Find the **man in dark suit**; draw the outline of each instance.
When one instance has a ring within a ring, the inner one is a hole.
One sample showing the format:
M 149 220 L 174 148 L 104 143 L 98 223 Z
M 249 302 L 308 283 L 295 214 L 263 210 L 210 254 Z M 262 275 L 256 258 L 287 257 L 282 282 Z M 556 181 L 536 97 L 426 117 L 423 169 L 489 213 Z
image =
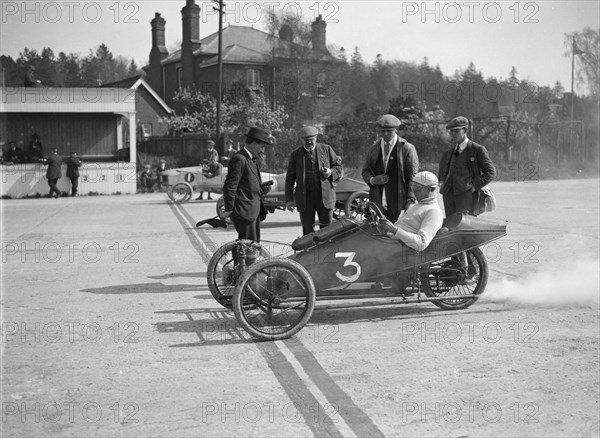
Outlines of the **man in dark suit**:
M 480 190 L 495 178 L 496 170 L 485 147 L 467 139 L 468 119 L 464 117 L 456 117 L 449 122 L 446 127 L 449 131 L 452 147 L 443 153 L 439 166 L 439 180 L 441 184 L 440 192 L 443 196 L 444 206 L 446 217 L 456 212 L 473 214 L 481 195 Z
M 61 192 L 56 185 L 62 174 L 61 165 L 62 167 L 62 157 L 58 155 L 57 148 L 51 148 L 51 155 L 43 161 L 48 167 L 46 174 L 50 188 L 48 197 L 53 197 L 53 193 L 55 198 L 59 197 Z
M 419 161 L 415 147 L 397 134 L 397 130 L 401 127 L 401 120 L 390 114 L 385 114 L 377 122 L 381 137 L 368 149 L 366 160 L 362 170 L 362 177 L 369 186 L 369 200 L 375 203 L 380 208 L 387 219 L 395 223 L 402 210 L 407 210 L 409 206 L 416 202 L 411 187 L 411 183 L 419 168 Z
M 77 156 L 77 152 L 71 151 L 68 159 L 67 160 L 67 167 L 66 176 L 70 179 L 71 183 L 71 194 L 73 197 L 77 196 L 78 188 L 78 182 L 80 174 L 79 169 L 82 165 L 81 160 Z
M 246 239 L 260 242 L 260 221 L 266 217 L 266 210 L 263 203 L 263 197 L 269 190 L 269 186 L 262 182 L 259 167 L 256 160 L 265 146 L 270 143 L 270 136 L 268 132 L 260 128 L 252 127 L 246 135 L 245 147 L 229 161 L 228 172 L 223 188 L 224 209 L 223 218 L 230 217 L 238 234 L 238 239 Z
M 340 158 L 329 145 L 317 143 L 318 128 L 306 126 L 300 130 L 299 135 L 303 142 L 302 146 L 293 151 L 290 157 L 286 176 L 285 189 L 286 208 L 291 211 L 296 206 L 299 212 L 304 235 L 312 233 L 316 213 L 318 215 L 320 228 L 326 227 L 332 220 L 332 211 L 335 206 L 336 198 L 334 187 L 342 176 L 343 172 Z

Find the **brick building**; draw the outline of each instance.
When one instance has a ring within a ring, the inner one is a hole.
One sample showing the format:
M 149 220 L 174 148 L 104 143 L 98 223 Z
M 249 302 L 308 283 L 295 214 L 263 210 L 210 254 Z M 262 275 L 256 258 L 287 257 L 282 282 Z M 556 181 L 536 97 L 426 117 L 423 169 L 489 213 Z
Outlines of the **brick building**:
M 240 86 L 261 91 L 275 105 L 285 104 L 287 99 L 297 97 L 305 109 L 298 123 L 324 125 L 339 118 L 341 111 L 339 88 L 342 62 L 330 54 L 326 47 L 326 23 L 320 15 L 312 24 L 312 38 L 311 47 L 302 47 L 289 41 L 282 29 L 277 37 L 252 27 L 232 25 L 225 27 L 222 32 L 222 47 L 223 95 L 233 88 Z M 173 95 L 182 88 L 193 87 L 205 93 L 216 95 L 218 88 L 218 31 L 200 40 L 200 7 L 192 0 L 188 0 L 182 10 L 182 48 L 169 55 L 165 45 L 166 20 L 157 12 L 151 23 L 152 45 L 149 64 L 144 69 L 146 73 L 145 80 L 169 106 L 177 110 L 177 103 L 173 101 Z M 291 78 L 286 68 L 294 64 L 300 64 L 299 73 L 295 78 Z

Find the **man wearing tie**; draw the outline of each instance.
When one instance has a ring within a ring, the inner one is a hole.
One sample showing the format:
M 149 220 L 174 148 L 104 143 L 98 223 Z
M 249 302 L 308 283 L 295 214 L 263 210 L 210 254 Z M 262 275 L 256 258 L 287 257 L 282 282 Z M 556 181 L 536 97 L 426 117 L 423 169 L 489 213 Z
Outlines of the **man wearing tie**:
M 246 135 L 245 147 L 231 158 L 228 168 L 228 173 L 223 188 L 224 207 L 225 211 L 222 217 L 226 218 L 231 217 L 233 223 L 238 234 L 238 239 L 246 239 L 260 242 L 260 220 L 266 218 L 266 210 L 263 203 L 263 197 L 271 188 L 262 182 L 259 168 L 256 159 L 266 145 L 270 143 L 270 136 L 268 132 L 258 127 L 252 127 Z
M 377 122 L 381 137 L 368 149 L 366 160 L 362 172 L 363 179 L 370 186 L 369 199 L 379 207 L 387 219 L 395 223 L 399 216 L 401 211 L 406 209 L 416 201 L 411 188 L 411 183 L 419 168 L 419 162 L 415 147 L 397 134 L 396 130 L 401 127 L 401 120 L 390 114 L 385 114 Z
M 334 186 L 341 179 L 343 172 L 341 159 L 329 145 L 317 142 L 318 130 L 315 126 L 305 126 L 298 132 L 303 144 L 291 153 L 286 174 L 285 189 L 286 208 L 291 211 L 296 206 L 300 215 L 304 235 L 310 234 L 313 230 L 315 215 L 317 215 L 320 229 L 331 224 L 333 208 L 335 207 L 336 198 Z
M 469 122 L 467 118 L 460 116 L 451 120 L 446 127 L 450 135 L 452 147 L 443 153 L 439 166 L 439 180 L 441 184 L 440 192 L 443 196 L 444 208 L 446 217 L 456 212 L 461 212 L 467 214 L 473 214 L 474 208 L 480 195 L 480 190 L 495 178 L 496 170 L 485 147 L 468 139 L 466 134 Z

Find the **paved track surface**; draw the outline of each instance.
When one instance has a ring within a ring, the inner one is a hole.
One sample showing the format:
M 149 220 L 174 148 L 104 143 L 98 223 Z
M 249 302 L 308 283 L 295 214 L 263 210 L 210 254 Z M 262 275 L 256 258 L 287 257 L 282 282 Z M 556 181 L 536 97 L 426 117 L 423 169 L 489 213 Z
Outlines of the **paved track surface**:
M 494 183 L 499 208 L 487 217 L 508 222 L 508 236 L 484 248 L 491 269 L 488 287 L 480 302 L 463 311 L 443 311 L 429 303 L 391 307 L 315 311 L 310 324 L 291 340 L 255 343 L 238 325 L 233 314 L 214 302 L 206 285 L 206 266 L 213 250 L 236 237 L 234 230 L 195 228 L 195 221 L 215 215 L 215 202 L 197 201 L 175 206 L 162 194 L 2 201 L 2 419 L 1 436 L 170 436 L 175 437 L 292 436 L 597 436 L 600 429 L 599 412 L 599 180 Z M 284 255 L 301 228 L 296 213 L 277 211 L 264 222 L 263 236 L 271 252 Z

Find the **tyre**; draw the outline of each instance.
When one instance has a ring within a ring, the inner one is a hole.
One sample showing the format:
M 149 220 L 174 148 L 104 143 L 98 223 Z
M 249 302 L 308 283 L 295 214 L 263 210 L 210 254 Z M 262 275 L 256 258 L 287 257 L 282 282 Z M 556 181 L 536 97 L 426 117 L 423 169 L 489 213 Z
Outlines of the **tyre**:
M 359 191 L 351 194 L 346 202 L 345 209 L 345 217 L 359 221 L 362 221 L 364 218 L 365 207 L 369 199 L 369 193 L 365 191 Z
M 264 260 L 256 263 L 247 268 L 240 278 L 233 294 L 233 307 L 237 320 L 244 329 L 254 337 L 264 340 L 278 340 L 291 337 L 303 328 L 309 321 L 314 310 L 316 295 L 314 284 L 309 274 L 303 266 L 293 260 L 283 258 Z
M 176 203 L 184 203 L 190 200 L 192 196 L 193 190 L 192 186 L 186 182 L 179 182 L 174 185 L 168 191 L 168 195 L 171 200 Z
M 465 298 L 460 298 L 461 295 L 481 295 L 486 287 L 488 279 L 488 269 L 485 257 L 479 248 L 474 248 L 458 255 L 430 263 L 422 269 L 421 280 L 425 294 L 429 297 L 448 297 L 452 299 L 437 300 L 432 302 L 437 306 L 443 309 L 452 310 L 464 309 L 475 303 L 479 297 Z M 464 260 L 460 259 L 466 256 L 468 267 L 464 267 Z
M 241 274 L 241 268 L 234 265 L 233 251 L 239 244 L 251 245 L 252 241 L 230 241 L 216 250 L 209 261 L 207 268 L 207 281 L 210 292 L 214 299 L 225 308 L 232 309 L 231 301 L 234 289 L 238 278 Z M 267 251 L 261 247 L 257 260 L 261 260 L 269 256 Z

